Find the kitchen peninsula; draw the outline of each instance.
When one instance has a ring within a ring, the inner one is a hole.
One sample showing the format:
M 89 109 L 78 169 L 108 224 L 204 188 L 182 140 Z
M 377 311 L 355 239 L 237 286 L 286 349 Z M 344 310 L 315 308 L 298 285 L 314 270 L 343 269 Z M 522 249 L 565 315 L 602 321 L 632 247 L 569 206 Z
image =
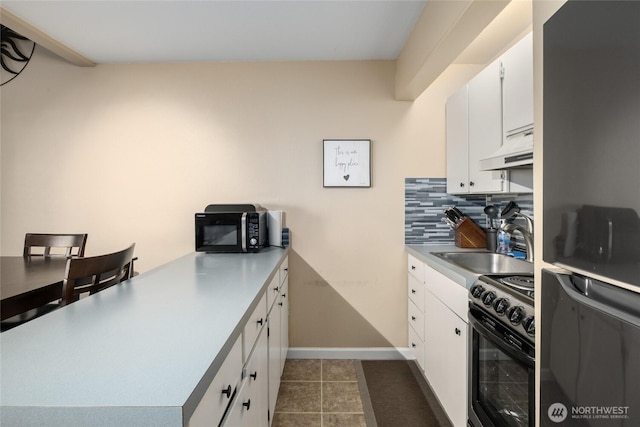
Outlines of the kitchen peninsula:
M 216 254 L 192 253 L 0 335 L 1 356 L 0 367 L 0 424 L 10 426 L 46 425 L 51 426 L 117 426 L 128 425 L 161 427 L 193 425 L 192 415 L 200 410 L 199 404 L 232 348 L 242 347 L 242 363 L 246 362 L 253 344 L 241 339 L 245 325 L 252 322 L 252 316 L 261 310 L 266 314 L 273 295 L 272 284 L 286 286 L 288 250 L 271 247 L 255 254 Z

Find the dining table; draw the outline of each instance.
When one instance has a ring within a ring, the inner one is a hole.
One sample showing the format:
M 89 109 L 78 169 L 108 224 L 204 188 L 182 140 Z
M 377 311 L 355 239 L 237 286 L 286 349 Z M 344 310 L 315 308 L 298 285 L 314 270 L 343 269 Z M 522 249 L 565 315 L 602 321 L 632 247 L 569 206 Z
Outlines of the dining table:
M 32 309 L 37 308 L 60 298 L 62 294 L 63 280 L 67 261 L 67 257 L 47 257 L 0 256 L 0 320 L 4 320 Z

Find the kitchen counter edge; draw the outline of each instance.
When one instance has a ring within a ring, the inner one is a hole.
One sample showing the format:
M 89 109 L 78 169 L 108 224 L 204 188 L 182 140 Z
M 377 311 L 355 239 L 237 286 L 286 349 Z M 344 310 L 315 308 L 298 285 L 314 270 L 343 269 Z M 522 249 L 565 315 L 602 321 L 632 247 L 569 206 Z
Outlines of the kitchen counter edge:
M 479 249 L 465 249 L 450 245 L 424 244 L 426 245 L 405 245 L 405 251 L 430 267 L 441 273 L 464 288 L 469 289 L 480 274 L 470 272 L 445 261 L 432 254 L 438 252 L 477 252 Z

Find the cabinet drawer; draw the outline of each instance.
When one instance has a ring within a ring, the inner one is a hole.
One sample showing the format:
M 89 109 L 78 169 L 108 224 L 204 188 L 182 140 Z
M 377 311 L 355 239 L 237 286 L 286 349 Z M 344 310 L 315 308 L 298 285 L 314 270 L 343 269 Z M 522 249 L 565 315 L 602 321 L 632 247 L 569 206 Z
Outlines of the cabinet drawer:
M 237 395 L 224 420 L 220 425 L 222 427 L 234 427 L 255 426 L 257 422 L 257 415 L 255 405 L 255 399 L 252 399 L 252 391 L 247 381 L 244 381 Z
M 408 327 L 409 332 L 408 336 L 409 342 L 409 346 L 413 351 L 419 366 L 422 371 L 424 371 L 424 353 L 425 345 L 423 341 L 421 340 L 413 329 L 414 328 Z
M 415 304 L 419 311 L 424 312 L 424 284 L 411 275 L 409 275 L 408 280 L 408 295 L 410 300 Z
M 424 330 L 425 332 L 424 316 L 423 312 L 421 312 L 411 300 L 409 300 L 408 307 L 408 323 L 414 330 L 422 341 L 424 341 Z
M 222 418 L 229 403 L 234 393 L 240 385 L 242 376 L 242 340 L 239 336 L 234 345 L 225 359 L 219 370 L 194 412 L 188 423 L 188 427 L 193 427 L 217 425 Z
M 279 268 L 280 284 L 282 284 L 288 275 L 288 257 L 286 257 L 284 261 L 282 263 Z
M 411 255 L 408 255 L 408 270 L 409 274 L 417 279 L 420 283 L 424 283 L 424 272 L 425 268 L 424 263 L 420 261 L 416 258 Z
M 272 279 L 269 284 L 266 291 L 266 307 L 268 313 L 274 304 L 278 299 L 279 294 L 280 290 L 280 285 L 279 276 L 277 273 Z
M 268 291 L 262 295 L 258 304 L 249 318 L 244 328 L 244 340 L 243 363 L 246 361 L 255 343 L 259 333 L 266 323 L 267 322 L 266 301 L 266 295 L 270 292 Z
M 453 281 L 439 272 L 431 268 L 425 268 L 425 288 L 432 293 L 450 309 L 468 324 L 467 316 L 468 310 L 468 290 L 464 287 Z

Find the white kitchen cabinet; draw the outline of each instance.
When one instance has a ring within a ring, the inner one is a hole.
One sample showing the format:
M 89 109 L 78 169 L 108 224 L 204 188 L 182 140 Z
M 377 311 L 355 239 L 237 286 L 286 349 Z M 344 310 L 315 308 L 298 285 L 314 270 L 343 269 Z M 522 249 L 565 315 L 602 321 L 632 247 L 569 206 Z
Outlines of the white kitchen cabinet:
M 505 191 L 504 173 L 492 171 L 480 171 L 479 160 L 487 156 L 498 149 L 501 144 L 501 107 L 499 70 L 493 70 L 500 65 L 496 63 L 492 68 L 486 69 L 450 97 L 446 104 L 447 179 L 447 193 L 454 194 L 494 193 Z
M 447 192 L 451 194 L 492 194 L 499 193 L 532 192 L 532 169 L 511 171 L 506 170 L 488 171 L 481 170 L 480 161 L 494 154 L 503 144 L 511 142 L 533 130 L 533 60 L 532 37 L 530 33 L 484 69 L 464 86 L 448 98 L 446 105 L 447 180 Z
M 467 289 L 408 254 L 408 279 L 408 339 L 417 361 L 431 387 L 454 426 L 466 425 L 467 415 L 467 370 L 468 328 L 467 314 L 468 306 L 468 294 Z M 419 287 L 421 292 L 411 293 Z
M 510 135 L 533 127 L 534 116 L 533 109 L 534 102 L 533 95 L 533 55 L 532 32 L 522 39 L 501 56 L 503 71 L 502 89 L 503 93 L 503 118 L 504 138 Z
M 288 319 L 289 315 L 288 280 L 288 257 L 281 264 L 277 278 L 278 288 L 278 293 L 275 297 L 269 312 L 268 335 L 268 358 L 269 362 L 268 371 L 268 409 L 270 416 L 270 422 L 272 421 L 285 362 L 288 349 Z M 275 286 L 271 285 L 271 290 L 275 289 Z
M 266 427 L 269 425 L 268 406 L 268 344 L 266 326 L 259 333 L 257 339 L 243 371 L 243 381 L 240 390 L 236 396 L 222 425 L 225 427 Z
M 434 269 L 425 267 L 425 375 L 445 411 L 455 426 L 466 425 L 467 415 L 467 371 L 468 325 L 467 315 L 468 307 L 468 293 L 467 289 L 454 282 Z
M 499 149 L 502 144 L 502 128 L 501 124 L 502 108 L 500 81 L 500 63 L 496 61 L 487 67 L 469 82 L 468 96 L 469 110 L 468 124 L 469 180 L 469 193 L 499 193 L 506 190 L 506 176 L 504 171 L 480 171 L 480 160 L 489 156 Z
M 238 389 L 241 384 L 243 366 L 242 359 L 242 336 L 239 336 L 203 397 L 189 420 L 188 427 L 198 427 L 203 426 L 218 425 L 231 401 L 234 394 Z
M 280 332 L 281 326 L 281 312 L 280 307 L 276 304 L 272 309 L 269 316 L 268 352 L 269 366 L 268 375 L 269 379 L 268 383 L 268 404 L 269 414 L 274 414 L 275 408 L 281 377 L 281 336 Z
M 424 323 L 425 320 L 424 313 L 418 310 L 413 302 L 409 299 L 409 318 L 408 337 L 409 347 L 413 350 L 416 361 L 421 369 L 424 371 L 425 367 L 425 343 L 424 330 L 425 332 Z
M 267 310 L 266 301 L 269 290 L 267 290 L 260 299 L 258 304 L 249 318 L 245 326 L 243 335 L 244 339 L 243 354 L 243 362 L 246 362 L 256 342 L 258 335 L 266 324 L 267 322 Z
M 447 184 L 447 192 L 451 194 L 464 193 L 468 193 L 469 172 L 468 171 L 468 85 L 465 85 L 447 99 L 446 108 L 446 162 Z
M 408 341 L 410 347 L 413 351 L 420 369 L 424 370 L 424 281 L 424 274 L 425 264 L 409 254 L 408 257 Z
M 189 421 L 189 427 L 217 425 L 222 421 L 222 425 L 229 427 L 267 427 L 269 422 L 268 413 L 268 353 L 266 303 L 268 290 L 261 295 L 257 305 L 252 312 L 237 340 Z
M 425 264 L 421 261 L 411 255 L 408 255 L 408 260 L 407 265 L 408 271 L 410 275 L 415 277 L 420 283 L 424 283 L 424 278 Z
M 280 304 L 280 315 L 281 319 L 280 330 L 281 337 L 280 338 L 280 372 L 282 374 L 286 360 L 289 346 L 289 311 L 288 276 L 286 276 L 281 286 Z
M 242 333 L 238 338 L 189 421 L 188 426 L 193 427 L 220 425 L 226 427 L 266 427 L 270 425 L 280 384 L 280 380 L 288 348 L 288 258 L 284 259 L 278 270 L 260 297 L 258 303 L 249 316 Z
M 454 425 L 459 426 L 466 425 L 467 415 L 467 338 L 467 324 L 455 314 L 431 292 L 427 291 L 426 296 L 425 323 L 425 374 L 440 403 Z

